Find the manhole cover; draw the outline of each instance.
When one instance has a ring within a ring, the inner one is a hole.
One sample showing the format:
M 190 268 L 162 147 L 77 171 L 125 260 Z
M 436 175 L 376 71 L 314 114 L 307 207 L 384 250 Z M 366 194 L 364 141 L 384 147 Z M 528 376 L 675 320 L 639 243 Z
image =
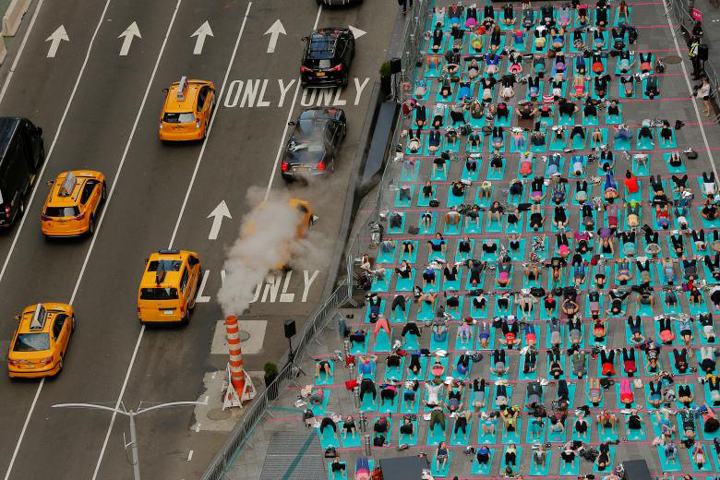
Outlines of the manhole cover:
M 214 409 L 209 411 L 207 415 L 208 418 L 214 421 L 220 421 L 228 419 L 232 413 L 230 409 L 224 410 L 217 408 L 219 409 Z
M 246 331 L 242 330 L 239 332 L 240 340 L 241 342 L 245 342 L 249 340 L 250 338 L 250 334 Z
M 682 60 L 680 56 L 674 55 L 669 55 L 663 58 L 663 62 L 667 64 L 680 64 Z

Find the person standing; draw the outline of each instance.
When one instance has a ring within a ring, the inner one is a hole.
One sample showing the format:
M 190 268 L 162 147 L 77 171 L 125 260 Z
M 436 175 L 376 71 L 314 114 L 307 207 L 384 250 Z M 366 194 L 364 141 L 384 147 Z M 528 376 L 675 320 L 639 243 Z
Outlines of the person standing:
M 698 36 L 693 36 L 688 43 L 689 51 L 688 55 L 691 61 L 693 67 L 693 71 L 692 75 L 694 80 L 698 80 L 703 70 L 702 60 L 700 58 L 699 54 L 700 44 L 700 40 Z
M 705 110 L 705 116 L 708 117 L 710 113 L 710 100 L 711 86 L 709 80 L 707 76 L 702 76 L 702 83 L 699 87 L 696 92 L 696 96 L 703 101 Z

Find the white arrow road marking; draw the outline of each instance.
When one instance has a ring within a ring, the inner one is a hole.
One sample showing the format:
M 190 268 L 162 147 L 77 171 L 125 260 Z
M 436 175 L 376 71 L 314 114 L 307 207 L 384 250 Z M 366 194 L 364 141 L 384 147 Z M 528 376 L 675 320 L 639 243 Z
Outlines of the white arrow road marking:
M 218 206 L 208 215 L 207 219 L 213 217 L 213 221 L 208 238 L 210 240 L 216 240 L 221 227 L 222 222 L 224 217 L 231 219 L 233 219 L 226 204 L 224 200 L 218 204 Z
M 353 34 L 355 39 L 357 39 L 361 37 L 367 33 L 367 32 L 356 27 L 351 26 L 347 27 L 352 31 Z
M 53 58 L 55 57 L 61 41 L 68 41 L 69 43 L 69 38 L 65 29 L 64 25 L 60 25 L 46 40 L 46 42 L 51 42 L 51 44 L 47 56 L 49 58 Z
M 118 38 L 124 38 L 120 51 L 119 56 L 127 56 L 131 45 L 135 37 L 142 38 L 137 24 L 135 21 L 129 27 L 118 36 Z
M 195 55 L 201 54 L 207 36 L 213 37 L 214 35 L 208 21 L 205 21 L 190 37 L 197 37 L 197 38 L 193 53 Z
M 265 33 L 264 35 L 271 35 L 267 50 L 267 53 L 274 53 L 278 39 L 280 34 L 286 35 L 286 32 L 282 23 L 278 18 L 272 25 Z

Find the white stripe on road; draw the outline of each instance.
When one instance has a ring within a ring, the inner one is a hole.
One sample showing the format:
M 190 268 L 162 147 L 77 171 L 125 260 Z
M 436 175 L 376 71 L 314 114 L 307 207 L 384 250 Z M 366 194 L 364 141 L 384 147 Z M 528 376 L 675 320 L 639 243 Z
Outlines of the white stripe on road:
M 110 203 L 117 185 L 133 139 L 144 109 L 165 49 L 182 0 L 177 1 L 148 83 L 129 136 L 120 162 L 114 177 L 113 182 L 99 220 L 88 251 L 85 258 L 78 278 L 74 288 L 70 302 L 72 304 L 77 294 L 85 271 L 92 253 Z M 124 379 L 118 401 L 114 408 L 119 408 L 121 399 L 128 383 L 131 368 L 135 361 L 145 328 L 143 325 L 139 333 L 126 375 Z M 117 414 L 113 412 L 109 428 L 103 443 L 100 454 L 92 478 L 93 480 L 97 478 L 101 463 L 109 438 L 110 432 L 115 421 Z
M 39 181 L 43 176 L 52 154 L 57 143 L 58 139 L 71 105 L 79 86 L 80 81 L 87 66 L 92 49 L 99 30 L 103 23 L 111 0 L 107 0 L 99 21 L 92 36 L 82 65 L 77 77 L 70 96 L 67 102 L 50 147 L 47 152 L 45 160 L 41 169 L 37 176 L 37 180 L 26 205 L 31 205 L 39 187 L 41 182 Z M 6 257 L 0 270 L 0 283 L 3 279 L 13 252 L 26 221 L 29 216 L 26 211 L 23 215 Z
M 296 80 L 296 85 L 292 102 L 288 114 L 285 125 L 271 173 L 265 193 L 264 200 L 267 201 L 271 191 L 273 182 L 285 144 L 285 140 L 295 107 L 300 89 L 301 78 L 299 75 Z M 322 11 L 322 4 L 320 4 L 318 8 L 313 30 L 317 29 Z
M 200 166 L 205 150 L 218 110 L 216 110 L 209 124 L 207 134 L 204 140 L 180 211 L 178 217 L 168 248 L 172 248 L 176 235 Z M 249 2 L 244 16 L 238 36 L 236 40 L 232 54 L 225 73 L 216 105 L 220 105 L 231 69 L 234 63 L 245 28 L 252 2 Z M 142 339 L 145 328 L 144 325 L 140 331 L 131 360 L 128 366 L 122 386 L 114 408 L 119 407 L 123 399 Z M 96 480 L 98 475 L 114 424 L 118 414 L 114 412 L 107 430 L 96 465 L 92 480 Z M 181 0 L 178 0 L 178 6 L 175 11 L 176 14 Z
M 39 0 L 36 8 L 32 16 L 29 24 L 19 48 L 19 49 L 13 61 L 0 93 L 0 103 L 2 102 L 9 86 L 11 80 L 13 76 L 25 47 L 30 34 L 32 32 L 36 19 L 45 0 Z
M 222 82 L 220 91 L 215 106 L 215 111 L 211 119 L 206 136 L 201 147 L 195 167 L 182 204 L 169 244 L 168 249 L 172 249 L 185 210 L 201 164 L 208 141 L 210 135 L 221 104 L 226 87 L 230 72 L 237 54 L 239 46 L 245 27 L 252 3 L 249 1 L 238 36 L 236 40 L 232 54 Z
M 13 466 L 26 431 L 33 412 L 41 392 L 44 384 L 45 378 L 42 378 L 39 384 L 24 423 L 17 443 L 10 461 L 4 480 L 9 480 Z

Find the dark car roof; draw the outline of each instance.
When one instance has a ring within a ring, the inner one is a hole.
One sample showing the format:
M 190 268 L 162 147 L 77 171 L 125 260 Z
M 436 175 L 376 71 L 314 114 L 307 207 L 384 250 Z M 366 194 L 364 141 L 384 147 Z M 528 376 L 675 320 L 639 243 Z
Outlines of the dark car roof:
M 0 161 L 4 158 L 11 140 L 23 119 L 16 117 L 0 117 Z

